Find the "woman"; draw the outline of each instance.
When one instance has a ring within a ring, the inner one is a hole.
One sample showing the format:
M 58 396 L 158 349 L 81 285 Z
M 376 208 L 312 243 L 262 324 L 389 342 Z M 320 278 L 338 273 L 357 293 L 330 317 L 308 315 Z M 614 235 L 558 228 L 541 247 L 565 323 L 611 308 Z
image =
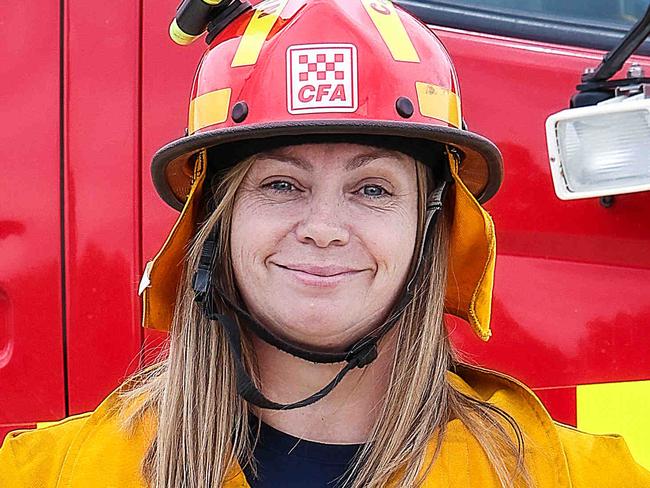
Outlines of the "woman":
M 425 27 L 387 2 L 265 1 L 254 13 L 243 14 L 218 32 L 196 75 L 190 111 L 189 135 L 161 149 L 153 159 L 153 180 L 164 201 L 183 211 L 172 233 L 143 278 L 144 326 L 170 330 L 169 358 L 131 378 L 94 411 L 37 431 L 11 434 L 0 452 L 0 486 L 246 487 L 520 486 L 577 487 L 650 486 L 650 475 L 634 463 L 621 438 L 592 436 L 554 424 L 533 393 L 507 376 L 462 365 L 454 356 L 443 322 L 444 310 L 466 319 L 481 338 L 488 339 L 495 242 L 491 219 L 480 205 L 495 193 L 501 182 L 501 156 L 493 143 L 460 128 L 462 124 L 455 72 L 442 45 Z

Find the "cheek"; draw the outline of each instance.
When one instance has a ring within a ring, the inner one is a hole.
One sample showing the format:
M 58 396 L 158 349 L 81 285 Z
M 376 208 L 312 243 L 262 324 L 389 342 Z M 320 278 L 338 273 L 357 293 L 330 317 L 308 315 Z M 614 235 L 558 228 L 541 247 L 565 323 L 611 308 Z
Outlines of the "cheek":
M 279 244 L 291 231 L 293 218 L 288 212 L 278 212 L 277 208 L 256 204 L 253 198 L 241 197 L 235 203 L 233 212 L 230 241 L 234 272 L 238 282 L 242 287 L 246 287 L 246 277 L 250 276 L 272 254 Z
M 377 285 L 383 287 L 383 293 L 398 293 L 407 277 L 416 242 L 417 228 L 417 216 L 416 205 L 414 201 L 413 209 L 379 215 L 375 218 L 365 221 L 363 226 L 359 228 L 359 233 L 369 253 L 372 254 L 377 264 Z

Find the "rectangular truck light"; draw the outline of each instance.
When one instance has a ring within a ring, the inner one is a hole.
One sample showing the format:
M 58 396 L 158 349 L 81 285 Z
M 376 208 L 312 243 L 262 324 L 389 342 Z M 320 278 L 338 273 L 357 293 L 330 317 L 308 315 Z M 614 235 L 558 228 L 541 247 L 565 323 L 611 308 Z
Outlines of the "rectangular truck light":
M 644 93 L 631 97 L 616 97 L 594 106 L 569 109 L 550 116 L 546 123 L 547 140 L 552 177 L 557 196 L 563 200 L 597 197 L 650 190 L 650 99 L 646 99 Z

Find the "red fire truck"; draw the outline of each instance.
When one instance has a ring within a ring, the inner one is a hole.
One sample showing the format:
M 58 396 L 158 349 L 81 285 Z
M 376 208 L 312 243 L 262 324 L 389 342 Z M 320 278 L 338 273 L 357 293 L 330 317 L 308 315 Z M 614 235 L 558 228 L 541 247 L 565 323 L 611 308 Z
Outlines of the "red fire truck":
M 643 44 L 617 75 L 621 83 L 593 78 L 602 59 L 646 12 L 649 0 L 410 0 L 398 3 L 427 22 L 447 46 L 459 72 L 466 125 L 496 142 L 505 156 L 506 176 L 502 189 L 488 205 L 497 226 L 499 249 L 493 317 L 494 337 L 486 345 L 473 337 L 459 319 L 449 318 L 449 329 L 467 361 L 504 371 L 531 385 L 557 420 L 589 431 L 623 433 L 637 460 L 650 468 L 650 241 L 648 177 L 650 173 L 650 118 L 634 111 L 640 124 L 631 129 L 625 116 L 581 137 L 601 154 L 615 154 L 604 162 L 617 171 L 633 160 L 640 185 L 603 191 L 580 180 L 574 189 L 566 158 L 575 156 L 576 124 L 561 125 L 580 111 L 550 119 L 548 147 L 546 118 L 573 105 L 598 115 L 620 111 L 616 99 L 645 107 L 645 71 L 650 70 L 650 44 Z M 153 257 L 177 215 L 155 195 L 148 166 L 155 149 L 184 133 L 191 78 L 205 45 L 178 46 L 169 39 L 168 28 L 178 0 L 93 2 L 78 0 L 27 0 L 3 6 L 2 147 L 2 203 L 0 207 L 0 439 L 10 429 L 30 427 L 94 408 L 127 374 L 156 357 L 165 338 L 140 327 L 141 306 L 136 290 L 146 262 Z

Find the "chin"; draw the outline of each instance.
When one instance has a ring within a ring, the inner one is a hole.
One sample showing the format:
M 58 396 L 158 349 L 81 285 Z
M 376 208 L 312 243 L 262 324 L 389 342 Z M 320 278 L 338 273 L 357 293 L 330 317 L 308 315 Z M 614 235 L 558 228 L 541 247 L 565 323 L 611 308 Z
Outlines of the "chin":
M 346 307 L 333 305 L 325 309 L 310 309 L 309 311 L 283 310 L 282 316 L 276 318 L 274 322 L 282 325 L 276 332 L 290 340 L 297 342 L 303 345 L 325 350 L 339 350 L 351 344 L 358 337 L 362 336 L 367 330 L 362 325 L 363 318 L 355 320 L 352 315 L 345 313 Z

